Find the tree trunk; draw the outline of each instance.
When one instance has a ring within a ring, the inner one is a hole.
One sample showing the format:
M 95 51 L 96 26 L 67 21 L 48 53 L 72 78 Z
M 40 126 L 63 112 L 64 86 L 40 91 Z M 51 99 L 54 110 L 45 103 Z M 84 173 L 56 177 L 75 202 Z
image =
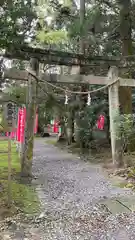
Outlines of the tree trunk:
M 37 84 L 35 79 L 31 74 L 29 75 L 28 84 L 27 102 L 26 107 L 26 120 L 25 137 L 23 151 L 21 158 L 21 176 L 30 177 L 32 176 L 32 163 L 33 153 L 34 135 L 34 126 L 36 111 L 36 100 L 37 88 Z M 30 61 L 30 71 L 35 74 L 37 75 L 39 67 L 39 63 L 38 63 L 37 59 L 32 58 Z
M 83 53 L 84 55 L 85 51 L 85 41 L 83 33 L 84 24 L 85 18 L 85 0 L 80 0 L 80 53 Z
M 120 12 L 120 30 L 122 45 L 122 55 L 124 56 L 128 56 L 133 54 L 132 44 L 131 33 L 131 0 L 119 0 Z M 132 102 L 131 87 L 120 87 L 120 101 L 122 112 L 125 114 L 131 114 L 132 112 Z M 128 72 L 128 76 L 129 78 L 129 74 Z
M 133 54 L 133 50 L 131 34 L 132 33 L 131 24 L 131 0 L 119 0 L 120 12 L 120 30 L 122 45 L 122 55 L 124 56 L 128 56 Z M 132 92 L 131 87 L 120 87 L 119 90 L 120 104 L 122 112 L 122 114 L 130 114 L 129 118 L 131 119 L 127 122 L 130 122 L 127 124 L 130 124 L 129 128 L 132 128 L 132 115 L 131 117 L 132 111 Z M 128 147 L 127 145 L 128 151 L 134 151 L 135 149 L 134 140 L 133 142 L 133 137 L 129 136 L 128 139 Z M 125 71 L 120 74 L 124 77 L 130 78 L 131 77 L 131 73 L 127 66 L 126 73 Z
M 74 142 L 74 110 L 73 108 L 75 107 L 70 107 L 70 103 L 68 107 L 67 119 L 66 134 L 68 145 L 69 145 L 73 144 L 71 143 Z M 68 67 L 68 74 L 72 74 L 71 73 L 72 68 L 70 67 Z M 74 91 L 74 88 L 73 89 Z
M 59 141 L 61 141 L 66 140 L 65 127 L 64 115 L 63 117 L 61 113 L 61 116 L 59 116 L 60 122 L 61 131 L 61 135 L 59 135 L 58 140 Z
M 74 134 L 73 130 L 74 132 L 73 123 L 74 121 L 73 110 L 69 110 L 67 114 L 68 114 L 67 126 L 66 130 L 67 134 L 67 139 L 68 145 L 71 145 L 73 141 L 73 132 Z

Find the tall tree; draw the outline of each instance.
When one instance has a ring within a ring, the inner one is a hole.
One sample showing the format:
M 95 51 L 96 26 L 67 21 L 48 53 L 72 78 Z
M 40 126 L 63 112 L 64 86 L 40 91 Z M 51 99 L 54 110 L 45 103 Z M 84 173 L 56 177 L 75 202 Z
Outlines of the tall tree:
M 27 99 L 26 106 L 26 121 L 25 134 L 25 138 L 24 142 L 23 151 L 21 155 L 21 175 L 24 177 L 31 177 L 32 175 L 32 164 L 33 154 L 34 136 L 34 125 L 36 113 L 37 95 L 37 84 L 34 77 L 30 75 L 28 81 Z M 38 74 L 39 68 L 39 63 L 37 59 L 32 58 L 30 61 L 30 71 L 34 72 L 36 76 Z
M 34 6 L 34 1 L 28 0 L 29 1 L 17 0 L 19 1 L 12 0 L 14 1 L 7 0 L 3 1 L 3 0 L 0 3 L 0 27 L 1 31 L 0 44 L 0 48 L 4 48 L 10 45 L 18 45 L 24 43 L 28 38 L 32 37 L 32 30 L 33 32 L 32 26 L 33 20 L 36 19 L 36 15 L 34 11 L 33 4 Z
M 131 36 L 132 31 L 131 10 L 131 0 L 119 0 L 118 2 L 120 10 L 120 32 L 122 45 L 122 49 L 121 49 L 123 57 L 124 56 L 131 56 L 133 53 L 132 39 Z M 126 114 L 132 113 L 132 100 L 131 87 L 120 87 L 120 101 L 123 113 Z M 131 71 L 130 73 L 127 67 L 126 71 L 128 74 L 127 78 L 128 77 L 131 77 Z

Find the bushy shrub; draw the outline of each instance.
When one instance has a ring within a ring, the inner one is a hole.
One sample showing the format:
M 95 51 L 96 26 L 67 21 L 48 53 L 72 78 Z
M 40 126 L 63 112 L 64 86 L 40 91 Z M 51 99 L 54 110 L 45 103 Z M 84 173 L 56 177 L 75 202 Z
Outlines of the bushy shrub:
M 81 149 L 85 148 L 89 149 L 91 147 L 91 143 L 93 139 L 93 130 L 96 125 L 96 120 L 97 122 L 98 117 L 101 112 L 103 108 L 103 101 L 101 104 L 97 103 L 92 104 L 94 105 L 88 106 L 82 112 L 78 113 L 76 117 L 77 121 L 76 120 L 78 131 L 78 133 L 77 142 L 81 144 L 80 145 Z

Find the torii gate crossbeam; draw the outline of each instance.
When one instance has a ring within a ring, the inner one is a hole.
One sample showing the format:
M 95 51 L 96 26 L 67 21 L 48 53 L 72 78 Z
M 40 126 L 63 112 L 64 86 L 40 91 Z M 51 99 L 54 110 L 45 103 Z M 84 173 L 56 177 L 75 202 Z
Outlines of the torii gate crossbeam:
M 26 60 L 30 60 L 30 58 L 37 58 L 39 62 L 43 63 L 60 65 L 73 66 L 87 66 L 91 64 L 92 63 L 104 64 L 105 63 L 111 65 L 109 66 L 115 65 L 119 65 L 121 61 L 118 59 L 113 57 L 93 56 L 85 56 L 82 54 L 73 53 L 69 52 L 58 51 L 49 49 L 34 48 L 27 46 L 19 46 L 16 48 L 17 47 L 13 47 L 7 50 L 5 54 L 3 56 L 10 59 L 17 59 Z

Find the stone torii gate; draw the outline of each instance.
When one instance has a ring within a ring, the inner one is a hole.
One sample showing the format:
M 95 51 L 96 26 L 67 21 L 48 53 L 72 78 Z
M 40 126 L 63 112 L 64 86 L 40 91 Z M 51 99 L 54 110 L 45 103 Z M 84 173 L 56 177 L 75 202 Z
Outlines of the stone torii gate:
M 34 59 L 39 63 L 60 65 L 73 66 L 89 66 L 90 68 L 94 66 L 94 71 L 97 66 L 105 68 L 111 66 L 117 66 L 121 67 L 125 66 L 125 59 L 127 63 L 130 60 L 130 67 L 134 66 L 134 56 L 126 57 L 126 59 L 122 57 L 118 59 L 118 58 L 114 57 L 94 56 L 85 56 L 82 54 L 73 53 L 69 52 L 65 52 L 49 49 L 33 48 L 27 45 L 21 45 L 16 47 L 11 45 L 2 56 L 9 59 L 19 59 L 28 61 Z M 119 129 L 118 125 L 115 120 L 119 115 L 119 97 L 118 92 L 119 86 L 135 86 L 135 83 L 133 79 L 124 79 L 118 78 L 118 70 L 114 67 L 109 70 L 108 77 L 101 77 L 89 75 L 87 76 L 82 76 L 80 84 L 87 83 L 85 84 L 104 85 L 108 88 L 109 98 L 109 104 L 110 126 L 111 139 L 112 153 L 113 163 L 117 165 L 121 162 L 122 157 L 119 138 Z M 5 78 L 11 79 L 28 81 L 29 85 L 35 82 L 35 78 L 26 71 L 19 71 L 11 69 L 5 72 Z M 77 84 L 79 75 L 61 76 L 63 75 L 55 76 L 51 79 L 55 80 L 55 83 L 59 83 L 68 85 L 73 83 Z M 51 81 L 47 74 L 42 74 L 37 77 L 43 81 Z M 33 73 L 36 74 L 34 65 L 30 67 Z
M 109 103 L 109 108 L 110 124 L 111 146 L 112 152 L 112 156 L 113 164 L 117 166 L 121 165 L 122 159 L 122 155 L 121 142 L 119 128 L 119 124 L 117 124 L 117 119 L 119 119 L 119 86 L 125 86 L 135 87 L 135 83 L 134 79 L 127 79 L 119 78 L 118 74 L 118 70 L 117 67 L 111 67 L 108 73 L 108 77 L 94 76 L 95 75 L 82 76 L 82 80 L 81 83 L 93 85 L 102 85 L 106 86 L 107 89 L 108 87 Z M 29 76 L 29 72 L 24 70 L 25 71 L 18 70 L 14 68 L 12 68 L 4 71 L 4 78 L 7 79 L 12 79 L 19 80 L 28 81 Z M 80 76 L 75 74 L 73 75 L 56 75 L 56 73 L 54 78 L 56 83 L 69 84 L 77 83 L 76 79 Z M 49 75 L 45 74 L 39 74 L 38 78 L 40 82 L 47 81 L 45 82 L 50 81 L 50 79 Z

